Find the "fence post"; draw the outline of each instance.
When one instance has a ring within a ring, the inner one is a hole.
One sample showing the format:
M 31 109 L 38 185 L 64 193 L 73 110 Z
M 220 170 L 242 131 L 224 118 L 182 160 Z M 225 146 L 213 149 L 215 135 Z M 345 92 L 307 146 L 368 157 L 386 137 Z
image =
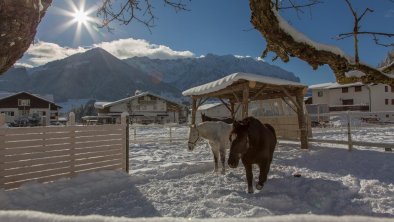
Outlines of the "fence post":
M 6 122 L 6 117 L 4 113 L 0 113 L 0 128 L 7 127 Z
M 353 146 L 351 134 L 351 121 L 349 113 L 349 111 L 347 111 L 347 128 L 348 144 L 348 151 L 352 151 Z
M 128 122 L 129 113 L 127 112 L 123 112 L 121 115 L 121 125 L 125 127 L 126 127 L 125 134 L 125 146 L 124 151 L 125 157 L 123 163 L 123 167 L 122 167 L 128 174 L 129 172 L 129 120 Z
M 70 156 L 71 160 L 70 177 L 76 176 L 75 175 L 75 156 L 76 142 L 75 138 L 76 130 L 75 128 L 71 127 L 70 136 Z M 75 116 L 74 112 L 71 112 L 70 111 L 67 125 L 70 126 L 75 126 Z
M 4 188 L 4 183 L 5 183 L 4 179 L 4 175 L 3 174 L 4 170 L 3 161 L 5 156 L 2 151 L 5 149 L 5 135 L 6 129 L 2 127 L 2 125 L 0 125 L 0 189 L 3 188 Z M 4 114 L 0 114 L 0 123 L 2 120 L 3 117 L 4 119 L 3 125 L 5 123 L 5 116 Z
M 169 129 L 170 141 L 171 144 L 172 140 L 172 129 L 170 125 Z
M 69 115 L 68 121 L 67 125 L 71 125 L 71 126 L 75 125 L 75 113 L 74 112 L 70 112 Z

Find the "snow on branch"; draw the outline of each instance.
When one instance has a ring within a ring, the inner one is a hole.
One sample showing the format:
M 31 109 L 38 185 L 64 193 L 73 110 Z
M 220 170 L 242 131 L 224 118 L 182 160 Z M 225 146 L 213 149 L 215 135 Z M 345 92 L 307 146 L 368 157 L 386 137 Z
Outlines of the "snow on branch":
M 318 43 L 313 41 L 303 34 L 299 32 L 286 22 L 278 13 L 272 0 L 250 0 L 250 6 L 252 13 L 251 18 L 251 22 L 257 30 L 259 30 L 267 42 L 267 46 L 262 55 L 263 58 L 271 51 L 275 53 L 280 58 L 285 62 L 289 61 L 290 57 L 296 57 L 305 61 L 315 69 L 322 65 L 326 64 L 333 70 L 338 83 L 348 83 L 360 81 L 364 83 L 382 83 L 394 86 L 394 78 L 386 71 L 393 69 L 393 64 L 389 67 L 379 70 L 359 62 L 357 62 L 337 47 Z M 356 72 L 359 75 L 354 75 Z M 364 73 L 364 75 L 359 74 Z

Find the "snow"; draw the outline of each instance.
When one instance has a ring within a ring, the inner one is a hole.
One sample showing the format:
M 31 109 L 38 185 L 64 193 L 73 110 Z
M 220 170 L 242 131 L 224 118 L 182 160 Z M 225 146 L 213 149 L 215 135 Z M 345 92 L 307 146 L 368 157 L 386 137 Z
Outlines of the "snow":
M 52 183 L 40 184 L 32 182 L 24 185 L 19 189 L 7 191 L 0 190 L 0 221 L 141 221 L 182 221 L 189 220 L 200 221 L 195 218 L 207 218 L 203 221 L 241 221 L 237 218 L 248 221 L 394 221 L 394 176 L 392 172 L 394 168 L 394 153 L 372 148 L 355 147 L 351 153 L 344 146 L 312 143 L 309 151 L 301 150 L 299 142 L 280 141 L 275 152 L 268 179 L 262 191 L 257 191 L 253 194 L 247 194 L 244 170 L 242 166 L 236 169 L 228 169 L 227 175 L 213 174 L 213 164 L 211 151 L 206 142 L 200 142 L 192 153 L 187 151 L 187 140 L 166 143 L 152 140 L 163 135 L 162 128 L 144 127 L 137 134 L 153 141 L 141 144 L 130 141 L 130 174 L 118 171 L 106 171 L 82 174 L 72 179 L 62 179 Z M 393 140 L 394 136 L 392 126 L 370 129 L 366 129 L 358 135 L 366 140 L 372 138 L 382 141 Z M 188 126 L 173 127 L 173 135 L 187 137 Z M 332 129 L 317 135 L 318 139 L 329 134 L 333 138 L 339 138 L 345 134 Z M 254 168 L 255 179 L 258 168 Z M 297 173 L 302 177 L 293 177 Z
M 331 52 L 340 56 L 347 59 L 348 61 L 352 61 L 352 58 L 346 54 L 339 48 L 335 46 L 318 43 L 310 39 L 302 33 L 298 31 L 290 25 L 288 23 L 284 18 L 282 18 L 276 10 L 273 10 L 275 15 L 277 18 L 279 23 L 279 27 L 285 32 L 289 34 L 296 42 L 304 43 L 313 47 L 318 50 L 322 50 L 326 51 Z
M 304 86 L 303 84 L 296 82 L 265 76 L 247 73 L 237 72 L 224 77 L 218 80 L 214 81 L 198 86 L 192 88 L 187 90 L 182 93 L 185 96 L 200 95 L 217 91 L 225 88 L 230 85 L 239 80 L 244 80 L 253 81 L 270 84 L 275 85 L 284 85 L 300 86 L 300 87 Z
M 341 84 L 334 82 L 336 83 L 324 83 L 312 85 L 309 86 L 309 89 L 332 89 L 346 87 L 357 86 L 361 86 L 365 85 L 361 82 L 357 82 L 346 84 Z
M 358 70 L 351 70 L 353 71 L 345 72 L 345 76 L 348 77 L 355 77 L 359 78 L 364 76 L 367 75 L 363 72 Z

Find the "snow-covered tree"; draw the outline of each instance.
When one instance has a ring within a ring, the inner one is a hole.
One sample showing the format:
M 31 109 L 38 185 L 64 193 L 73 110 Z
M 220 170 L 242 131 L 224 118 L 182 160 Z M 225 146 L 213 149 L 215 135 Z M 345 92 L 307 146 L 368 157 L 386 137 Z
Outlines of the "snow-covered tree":
M 53 1 L 51 0 L 0 0 L 0 75 L 9 69 L 18 59 L 22 57 L 24 52 L 29 48 L 35 36 L 37 27 L 41 20 L 45 14 L 47 9 Z

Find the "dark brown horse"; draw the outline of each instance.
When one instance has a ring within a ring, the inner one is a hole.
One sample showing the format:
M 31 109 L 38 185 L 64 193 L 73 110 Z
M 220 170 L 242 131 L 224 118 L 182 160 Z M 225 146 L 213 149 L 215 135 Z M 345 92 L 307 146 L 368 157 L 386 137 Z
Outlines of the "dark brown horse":
M 201 118 L 202 122 L 213 121 L 221 121 L 226 123 L 231 124 L 233 123 L 233 119 L 231 118 L 218 118 L 210 117 L 202 113 L 201 114 Z
M 253 187 L 252 183 L 253 177 L 252 168 L 252 164 L 257 164 L 260 169 L 259 179 L 256 185 L 256 189 L 261 190 L 266 182 L 273 156 L 273 153 L 277 143 L 276 133 L 273 127 L 268 124 L 262 124 L 260 121 L 253 117 L 248 117 L 239 122 L 235 121 L 233 125 L 233 130 L 230 135 L 231 146 L 228 164 L 231 168 L 237 168 L 240 158 L 245 168 L 248 187 L 248 193 L 253 193 Z

